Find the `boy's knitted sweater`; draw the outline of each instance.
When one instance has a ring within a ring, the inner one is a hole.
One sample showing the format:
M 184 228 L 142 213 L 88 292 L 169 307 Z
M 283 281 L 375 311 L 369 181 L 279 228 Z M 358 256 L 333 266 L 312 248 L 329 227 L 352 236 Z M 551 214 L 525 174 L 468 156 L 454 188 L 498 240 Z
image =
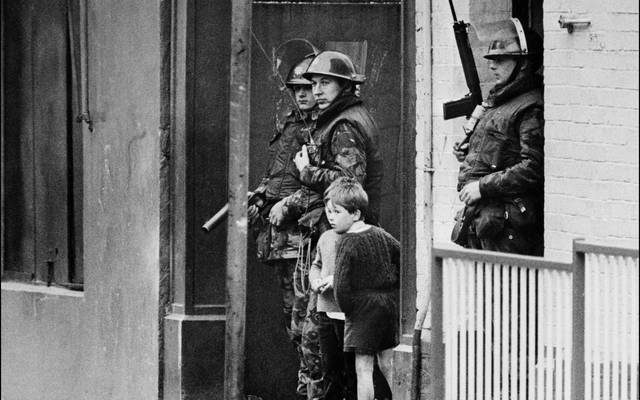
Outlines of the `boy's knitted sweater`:
M 316 249 L 316 255 L 309 272 L 309 281 L 311 281 L 333 275 L 335 270 L 336 249 L 341 235 L 330 229 L 322 234 L 319 239 Z M 318 294 L 317 305 L 317 311 L 322 312 L 339 312 L 341 311 L 335 301 L 332 288 L 324 292 Z
M 399 274 L 400 244 L 394 237 L 379 227 L 372 226 L 368 229 L 360 232 L 343 234 L 338 246 L 336 256 L 336 269 L 334 275 L 334 295 L 341 310 L 348 315 L 358 307 L 364 304 L 383 306 L 395 306 L 399 284 Z

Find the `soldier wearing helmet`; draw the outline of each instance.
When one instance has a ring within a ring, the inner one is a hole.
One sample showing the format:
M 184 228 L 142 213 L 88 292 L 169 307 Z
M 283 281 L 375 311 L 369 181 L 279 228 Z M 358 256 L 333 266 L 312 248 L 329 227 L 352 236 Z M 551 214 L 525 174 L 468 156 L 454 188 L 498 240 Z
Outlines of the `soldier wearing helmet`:
M 253 192 L 253 198 L 260 198 L 259 202 L 251 201 L 247 212 L 256 238 L 257 256 L 260 261 L 273 267 L 282 291 L 285 328 L 296 350 L 298 357 L 298 381 L 296 392 L 299 398 L 308 398 L 311 370 L 320 363 L 319 345 L 308 340 L 303 343 L 302 330 L 309 298 L 304 289 L 307 285 L 308 276 L 296 274 L 300 248 L 308 241 L 295 219 L 270 220 L 269 215 L 272 208 L 283 199 L 303 189 L 293 157 L 309 139 L 315 120 L 316 102 L 311 89 L 311 82 L 302 76 L 313 59 L 314 54 L 310 54 L 297 62 L 291 67 L 285 81 L 286 86 L 291 92 L 295 104 L 269 142 L 270 161 L 261 182 Z
M 312 89 L 319 111 L 312 137 L 313 141 L 310 146 L 304 146 L 302 151 L 298 153 L 294 161 L 300 173 L 300 179 L 303 184 L 311 188 L 317 193 L 322 193 L 333 181 L 342 176 L 354 177 L 362 183 L 368 195 L 370 206 L 366 218 L 371 223 L 377 223 L 379 211 L 380 189 L 383 173 L 381 156 L 378 150 L 379 131 L 375 121 L 364 106 L 361 98 L 356 95 L 357 85 L 365 83 L 365 76 L 357 73 L 351 59 L 345 54 L 335 51 L 324 51 L 315 57 L 302 77 L 312 82 Z M 300 211 L 299 206 L 295 201 L 285 204 L 288 208 Z M 321 199 L 317 207 L 322 207 Z
M 544 127 L 543 110 L 542 77 L 535 74 L 542 63 L 542 39 L 533 31 L 524 29 L 516 18 L 495 24 L 501 28 L 493 31 L 486 56 L 495 83 L 483 105 L 483 111 L 470 135 L 468 147 L 464 149 L 454 149 L 454 154 L 461 163 L 458 179 L 459 198 L 467 206 L 456 215 L 457 222 L 452 239 L 465 247 L 541 256 L 543 252 Z
M 331 183 L 343 176 L 355 178 L 364 186 L 369 199 L 369 208 L 365 215 L 366 222 L 376 224 L 378 219 L 382 173 L 382 159 L 378 149 L 379 132 L 375 121 L 364 106 L 361 98 L 356 94 L 357 86 L 365 82 L 365 76 L 357 72 L 351 59 L 345 54 L 335 51 L 324 51 L 317 55 L 302 76 L 312 82 L 313 92 L 319 111 L 312 137 L 312 141 L 297 154 L 294 161 L 299 171 L 301 183 L 311 192 L 301 191 L 285 199 L 272 209 L 272 217 L 276 222 L 280 215 L 300 217 L 300 224 L 314 227 L 318 235 L 330 228 L 325 215 L 322 197 L 315 197 L 318 193 L 322 194 Z M 342 356 L 342 345 L 337 352 L 333 351 L 331 357 L 343 358 L 342 362 L 336 359 L 326 360 L 325 365 L 335 365 L 337 370 L 325 370 L 326 374 L 316 378 L 324 380 L 326 392 L 314 394 L 319 398 L 355 398 L 356 381 L 353 355 Z M 309 308 L 310 317 L 305 324 L 305 330 L 318 327 L 325 339 L 331 336 L 338 325 L 344 321 L 336 322 L 324 312 Z M 338 370 L 343 362 L 347 363 L 343 370 Z

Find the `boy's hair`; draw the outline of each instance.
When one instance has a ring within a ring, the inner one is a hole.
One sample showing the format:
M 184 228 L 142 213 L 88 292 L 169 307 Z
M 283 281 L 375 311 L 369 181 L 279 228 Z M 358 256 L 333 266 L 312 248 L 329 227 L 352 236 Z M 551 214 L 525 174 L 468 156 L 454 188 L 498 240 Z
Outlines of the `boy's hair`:
M 368 206 L 368 196 L 361 184 L 355 178 L 341 177 L 331 183 L 324 193 L 324 201 L 326 204 L 329 200 L 334 204 L 342 206 L 350 213 L 354 213 L 359 209 L 363 215 Z

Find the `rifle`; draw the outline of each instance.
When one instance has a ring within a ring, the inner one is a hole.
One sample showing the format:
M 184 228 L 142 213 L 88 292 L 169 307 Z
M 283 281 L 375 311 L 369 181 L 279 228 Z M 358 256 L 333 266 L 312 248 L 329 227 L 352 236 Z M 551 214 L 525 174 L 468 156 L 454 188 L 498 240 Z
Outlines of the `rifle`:
M 229 203 L 226 203 L 216 214 L 203 224 L 202 228 L 206 233 L 210 232 L 214 228 L 228 215 L 229 207 Z M 248 193 L 248 206 L 256 205 L 260 208 L 264 204 L 264 200 L 262 195 L 257 193 Z
M 458 22 L 452 0 L 448 0 L 454 21 L 453 28 L 457 46 L 465 77 L 466 83 L 471 92 L 460 99 L 447 102 L 443 104 L 443 115 L 445 120 L 462 116 L 470 117 L 476 107 L 482 103 L 482 94 L 478 74 L 475 63 L 468 36 L 468 30 L 469 24 L 461 20 Z M 468 135 L 462 143 L 468 141 L 469 133 Z

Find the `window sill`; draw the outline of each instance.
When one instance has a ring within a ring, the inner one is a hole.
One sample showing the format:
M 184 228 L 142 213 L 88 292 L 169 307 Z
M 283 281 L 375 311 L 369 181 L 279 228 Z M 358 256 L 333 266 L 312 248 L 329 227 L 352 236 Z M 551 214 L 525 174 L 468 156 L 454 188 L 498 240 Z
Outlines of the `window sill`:
M 83 291 L 72 290 L 60 287 L 49 286 L 30 284 L 19 282 L 3 282 L 1 284 L 1 291 L 9 291 L 26 292 L 50 295 L 82 298 L 84 295 Z

